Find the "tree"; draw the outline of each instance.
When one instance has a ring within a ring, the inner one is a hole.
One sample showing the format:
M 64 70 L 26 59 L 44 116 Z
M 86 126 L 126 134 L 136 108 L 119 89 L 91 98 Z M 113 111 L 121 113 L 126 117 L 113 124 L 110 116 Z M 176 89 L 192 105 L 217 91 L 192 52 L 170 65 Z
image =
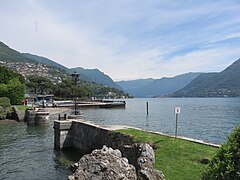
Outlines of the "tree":
M 26 86 L 35 94 L 36 94 L 41 92 L 41 85 L 40 85 L 43 81 L 45 84 L 45 92 L 51 94 L 53 91 L 53 83 L 48 78 L 40 76 L 34 75 L 32 75 L 27 77 L 27 81 Z
M 0 84 L 6 84 L 12 79 L 16 77 L 17 77 L 22 84 L 26 83 L 25 82 L 25 81 L 24 77 L 20 74 L 14 71 L 7 68 L 8 67 L 0 66 Z
M 15 79 L 10 80 L 9 84 L 7 86 L 8 92 L 6 96 L 7 97 L 10 99 L 11 104 L 17 105 L 15 104 L 21 104 L 23 99 L 24 99 L 25 93 L 25 84 L 21 84 L 21 83 L 18 78 L 13 78 Z
M 25 81 L 22 75 L 19 74 L 5 67 L 0 66 L 0 97 L 6 97 L 10 99 L 11 104 L 21 104 L 22 100 L 24 99 L 25 91 Z
M 217 153 L 208 166 L 207 170 L 204 173 L 202 179 L 207 180 L 231 180 L 240 179 L 240 126 L 238 126 L 232 133 L 228 139 L 228 141 L 224 144 L 222 146 Z

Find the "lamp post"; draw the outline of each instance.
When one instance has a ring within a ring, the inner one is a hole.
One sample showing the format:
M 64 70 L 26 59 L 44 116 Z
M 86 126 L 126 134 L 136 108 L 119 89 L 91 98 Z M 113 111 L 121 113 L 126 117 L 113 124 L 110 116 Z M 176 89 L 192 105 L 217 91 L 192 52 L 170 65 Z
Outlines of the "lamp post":
M 42 108 L 44 108 L 44 101 L 43 94 L 45 86 L 45 82 L 43 80 L 40 84 L 41 93 L 42 97 Z
M 74 115 L 78 115 L 77 109 L 76 96 L 76 91 L 77 83 L 79 76 L 80 75 L 76 73 L 76 72 L 75 70 L 73 74 L 72 75 L 71 73 L 72 79 L 74 82 L 75 87 L 74 94 L 75 104 L 74 109 L 75 107 Z

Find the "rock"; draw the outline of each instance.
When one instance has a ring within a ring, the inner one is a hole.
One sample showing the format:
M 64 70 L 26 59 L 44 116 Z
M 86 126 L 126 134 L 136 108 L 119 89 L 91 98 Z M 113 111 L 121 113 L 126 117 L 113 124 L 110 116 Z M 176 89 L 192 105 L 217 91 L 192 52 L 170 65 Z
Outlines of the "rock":
M 138 144 L 139 150 L 139 156 L 142 157 L 147 157 L 154 165 L 155 161 L 155 154 L 153 149 L 149 144 L 145 143 L 140 143 L 142 144 Z
M 165 178 L 161 171 L 155 170 L 153 167 L 154 162 L 155 164 L 155 154 L 153 149 L 149 144 L 145 143 L 135 143 L 130 146 L 128 145 L 123 147 L 122 154 L 123 152 L 124 157 L 127 157 L 129 162 L 135 166 L 137 172 L 137 176 L 139 180 L 153 180 L 151 179 L 158 180 L 164 180 Z
M 73 175 L 69 175 L 71 176 L 68 176 L 68 180 L 75 180 L 75 177 Z
M 102 179 L 115 180 L 133 180 L 137 179 L 135 167 L 132 165 L 130 165 L 126 159 L 121 157 L 121 152 L 118 150 L 114 150 L 105 146 L 104 145 L 102 149 L 94 150 L 91 154 L 87 154 L 85 155 L 79 160 L 78 164 L 79 166 L 73 175 L 74 176 L 69 176 L 69 179 L 73 180 L 73 177 L 74 177 L 75 180 L 77 179 L 82 180 L 97 180 Z
M 136 166 L 138 179 L 143 180 L 165 180 L 165 177 L 162 172 L 158 171 L 153 168 L 153 164 L 155 163 L 155 154 L 153 149 L 149 144 L 143 143 L 145 144 L 138 144 L 134 146 L 137 146 L 139 148 L 138 153 L 139 156 L 138 157 Z
M 70 170 L 71 168 L 72 172 L 75 172 L 79 166 L 79 164 L 77 163 L 72 164 L 70 166 Z

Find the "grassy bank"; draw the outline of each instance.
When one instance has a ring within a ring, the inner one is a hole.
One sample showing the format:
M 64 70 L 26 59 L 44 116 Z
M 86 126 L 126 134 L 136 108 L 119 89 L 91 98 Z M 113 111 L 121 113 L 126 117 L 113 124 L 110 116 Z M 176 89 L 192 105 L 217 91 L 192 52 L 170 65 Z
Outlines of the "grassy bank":
M 25 110 L 30 108 L 30 107 L 22 105 L 18 105 L 16 106 L 19 111 L 25 111 Z
M 118 130 L 123 133 L 133 135 L 134 139 L 138 142 L 146 142 L 150 144 L 154 147 L 156 159 L 155 168 L 163 172 L 168 180 L 193 180 L 201 179 L 202 172 L 203 172 L 207 165 L 200 162 L 204 159 L 211 159 L 214 155 L 217 152 L 218 148 L 212 147 L 205 145 L 195 143 L 180 139 L 177 139 L 165 136 L 149 133 L 143 131 L 131 129 Z

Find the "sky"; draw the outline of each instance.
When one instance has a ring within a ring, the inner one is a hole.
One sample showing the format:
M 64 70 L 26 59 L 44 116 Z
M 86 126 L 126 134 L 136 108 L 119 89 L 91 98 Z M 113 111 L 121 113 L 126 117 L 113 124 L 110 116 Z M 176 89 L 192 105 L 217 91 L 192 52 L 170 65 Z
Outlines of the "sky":
M 220 72 L 240 57 L 240 0 L 135 0 L 25 0 L 0 0 L 0 40 L 17 51 L 29 53 L 49 58 L 69 68 L 74 67 L 81 67 L 89 69 L 93 69 L 97 68 L 115 80 L 130 80 L 137 79 L 170 77 L 189 72 Z

